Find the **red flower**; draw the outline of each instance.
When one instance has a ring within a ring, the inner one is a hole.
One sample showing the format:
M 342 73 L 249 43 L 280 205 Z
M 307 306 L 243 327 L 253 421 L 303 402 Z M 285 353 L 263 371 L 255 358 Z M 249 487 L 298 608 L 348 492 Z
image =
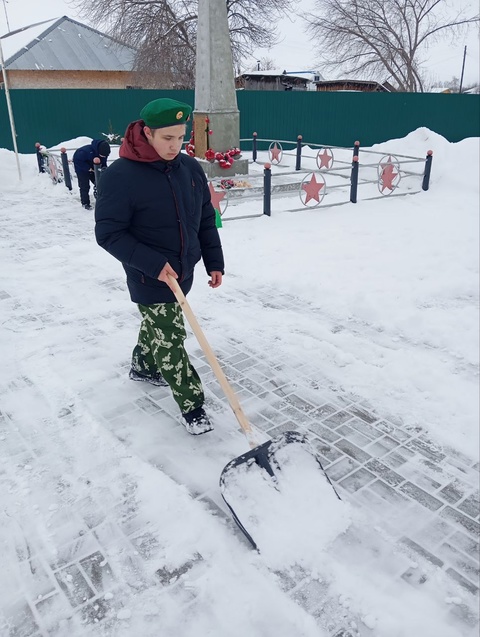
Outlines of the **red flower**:
M 211 162 L 215 161 L 215 151 L 212 149 L 208 149 L 205 153 L 205 157 L 207 160 Z

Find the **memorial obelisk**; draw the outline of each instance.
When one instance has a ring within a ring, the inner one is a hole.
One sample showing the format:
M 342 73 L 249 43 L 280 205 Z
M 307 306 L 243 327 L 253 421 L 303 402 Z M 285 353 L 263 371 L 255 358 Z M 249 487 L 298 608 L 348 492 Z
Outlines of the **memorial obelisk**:
M 223 153 L 233 148 L 239 148 L 240 124 L 240 115 L 238 110 L 234 80 L 233 63 L 225 0 L 198 0 L 198 13 L 194 123 L 195 155 L 201 162 L 208 177 L 229 176 L 248 173 L 248 160 L 236 159 L 230 168 L 222 168 L 217 161 L 211 163 L 205 160 L 205 152 L 209 149 Z

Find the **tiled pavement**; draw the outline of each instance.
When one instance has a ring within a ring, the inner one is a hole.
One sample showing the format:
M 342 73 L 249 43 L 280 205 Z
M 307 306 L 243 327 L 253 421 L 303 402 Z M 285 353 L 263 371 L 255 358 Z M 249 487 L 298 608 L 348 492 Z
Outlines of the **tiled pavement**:
M 358 397 L 345 394 L 324 386 L 313 370 L 301 367 L 295 371 L 299 381 L 276 387 L 271 378 L 276 366 L 281 375 L 284 365 L 270 366 L 263 356 L 261 361 L 250 352 L 243 351 L 232 345 L 233 350 L 222 362 L 227 375 L 234 376 L 241 372 L 235 383 L 244 392 L 255 392 L 266 404 L 250 414 L 247 397 L 246 411 L 254 423 L 272 437 L 286 430 L 298 430 L 307 432 L 319 452 L 325 469 L 344 499 L 367 506 L 387 521 L 390 517 L 390 509 L 415 510 L 416 529 L 402 529 L 400 525 L 387 530 L 422 562 L 424 560 L 441 568 L 466 590 L 476 595 L 479 591 L 479 534 L 480 528 L 479 465 L 454 449 L 437 447 L 420 429 L 410 430 L 392 415 L 380 414 Z M 318 392 L 324 396 L 325 401 L 318 405 Z M 406 572 L 401 575 L 408 580 L 411 573 Z
M 466 594 L 467 602 L 452 604 L 451 612 L 465 624 L 465 634 L 477 635 L 478 623 L 480 509 L 479 488 L 479 464 L 451 448 L 439 448 L 420 427 L 408 428 L 395 415 L 377 413 L 374 406 L 329 384 L 314 367 L 290 356 L 285 364 L 270 358 L 259 342 L 246 344 L 228 336 L 223 339 L 216 337 L 216 353 L 250 421 L 270 437 L 288 430 L 298 430 L 307 433 L 318 451 L 329 476 L 343 498 L 370 511 L 375 521 L 410 560 L 404 570 L 400 562 L 396 575 L 415 587 L 422 586 L 440 569 Z M 194 344 L 192 357 L 209 393 L 228 408 L 228 404 L 200 349 Z M 278 309 L 295 308 L 297 300 L 268 288 L 259 292 L 265 304 Z M 162 404 L 162 391 L 146 389 L 148 396 L 145 403 L 137 402 L 137 407 L 149 414 Z M 292 588 L 293 596 L 301 587 L 298 580 Z M 222 504 L 216 499 L 214 506 Z
M 216 352 L 251 421 L 269 437 L 290 429 L 307 432 L 321 457 L 326 470 L 342 497 L 371 514 L 373 522 L 390 538 L 400 557 L 393 559 L 392 577 L 401 578 L 411 586 L 420 589 L 441 570 L 464 601 L 451 604 L 450 612 L 460 620 L 464 635 L 477 635 L 478 627 L 477 605 L 479 589 L 479 465 L 452 448 L 438 448 L 420 428 L 410 428 L 393 415 L 376 412 L 375 406 L 332 386 L 311 365 L 290 357 L 284 362 L 274 361 L 258 342 L 247 345 L 227 336 L 219 339 Z M 71 620 L 87 623 L 109 621 L 109 602 L 115 593 L 116 604 L 123 594 L 118 585 L 118 575 L 140 591 L 153 583 L 169 586 L 182 579 L 182 574 L 199 566 L 194 560 L 173 572 L 159 570 L 155 575 L 146 573 L 144 563 L 156 550 L 155 530 L 135 517 L 135 488 L 127 481 L 114 495 L 107 486 L 82 502 L 77 500 L 57 518 L 56 506 L 51 509 L 50 526 L 54 530 L 55 556 L 50 562 L 37 556 L 27 541 L 16 546 L 20 569 L 17 580 L 29 583 L 20 596 L 13 595 L 0 634 L 11 637 L 67 635 Z M 117 407 L 101 398 L 105 388 L 87 391 L 82 399 L 103 425 L 129 444 L 128 431 L 133 414 L 148 425 L 161 413 L 173 413 L 172 402 L 165 390 L 134 383 Z M 33 434 L 11 419 L 8 412 L 0 416 L 0 439 L 9 443 L 3 448 L 17 466 L 22 463 L 26 470 L 42 452 Z M 210 407 L 216 412 L 229 411 L 224 396 L 197 346 L 189 347 L 207 390 Z M 284 584 L 288 593 L 309 611 L 320 615 L 323 593 L 303 595 L 304 583 L 301 578 Z M 357 629 L 327 623 L 331 636 L 344 637 L 360 634 Z M 29 378 L 14 379 L 7 390 L 11 392 L 35 391 Z M 200 488 L 197 495 L 223 515 L 220 502 Z M 269 291 L 271 304 L 279 308 L 288 307 L 293 301 Z M 68 503 L 69 486 L 59 479 L 56 496 Z M 165 465 L 162 469 L 194 491 L 187 478 Z M 75 411 L 66 406 L 57 418 L 70 422 L 75 419 Z M 115 373 L 114 384 L 126 373 L 127 363 Z M 60 625 L 49 625 L 52 616 L 66 617 Z M 88 337 L 93 344 L 97 339 L 90 333 Z

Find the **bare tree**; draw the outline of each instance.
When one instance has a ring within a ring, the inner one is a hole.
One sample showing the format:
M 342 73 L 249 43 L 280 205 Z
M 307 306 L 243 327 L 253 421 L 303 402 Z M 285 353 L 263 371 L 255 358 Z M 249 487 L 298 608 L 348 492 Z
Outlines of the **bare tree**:
M 479 15 L 469 16 L 463 11 L 452 11 L 446 0 L 316 0 L 315 13 L 303 15 L 308 23 L 308 31 L 318 45 L 325 68 L 342 69 L 343 74 L 366 79 L 379 79 L 387 81 L 400 91 L 423 92 L 425 79 L 422 65 L 429 45 L 447 35 L 453 37 L 471 24 L 479 21 Z
M 74 4 L 93 25 L 137 50 L 135 68 L 139 73 L 143 85 L 170 88 L 193 88 L 195 79 L 195 60 L 197 17 L 198 4 L 196 0 L 101 0 L 73 0 Z M 226 0 L 234 61 L 238 67 L 240 59 L 250 54 L 254 49 L 272 46 L 279 38 L 274 23 L 298 0 Z

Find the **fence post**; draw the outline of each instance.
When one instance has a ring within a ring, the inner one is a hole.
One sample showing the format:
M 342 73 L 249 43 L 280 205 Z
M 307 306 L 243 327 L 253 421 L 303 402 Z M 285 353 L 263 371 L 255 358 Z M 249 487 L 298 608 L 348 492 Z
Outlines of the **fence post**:
M 350 196 L 350 202 L 357 203 L 358 178 L 359 170 L 359 149 L 360 143 L 359 141 L 355 141 L 354 145 L 352 161 L 351 181 Z
M 256 162 L 257 158 L 257 133 L 255 132 L 253 133 L 252 152 L 252 156 L 253 162 Z
M 94 195 L 96 198 L 99 192 L 102 172 L 103 172 L 100 164 L 101 162 L 100 158 L 96 157 L 93 159 L 94 167 L 95 182 L 94 189 Z
M 302 135 L 298 135 L 297 139 L 296 160 L 296 165 L 295 170 L 301 170 L 301 166 L 302 146 Z
M 43 156 L 40 151 L 41 144 L 39 142 L 35 143 L 37 162 L 39 170 L 39 173 L 44 173 L 45 169 L 43 163 Z
M 68 161 L 68 156 L 64 147 L 60 148 L 61 154 L 61 158 L 64 177 L 65 185 L 71 192 L 72 189 L 72 183 L 71 178 Z
M 268 215 L 266 216 L 271 216 L 271 163 L 264 163 L 264 207 L 263 214 Z
M 357 139 L 354 144 L 353 155 L 354 157 L 358 157 L 359 155 L 359 151 L 360 143 Z
M 430 179 L 431 169 L 433 158 L 433 151 L 429 150 L 426 157 L 424 173 L 422 185 L 422 189 L 426 192 L 429 188 L 429 183 Z

